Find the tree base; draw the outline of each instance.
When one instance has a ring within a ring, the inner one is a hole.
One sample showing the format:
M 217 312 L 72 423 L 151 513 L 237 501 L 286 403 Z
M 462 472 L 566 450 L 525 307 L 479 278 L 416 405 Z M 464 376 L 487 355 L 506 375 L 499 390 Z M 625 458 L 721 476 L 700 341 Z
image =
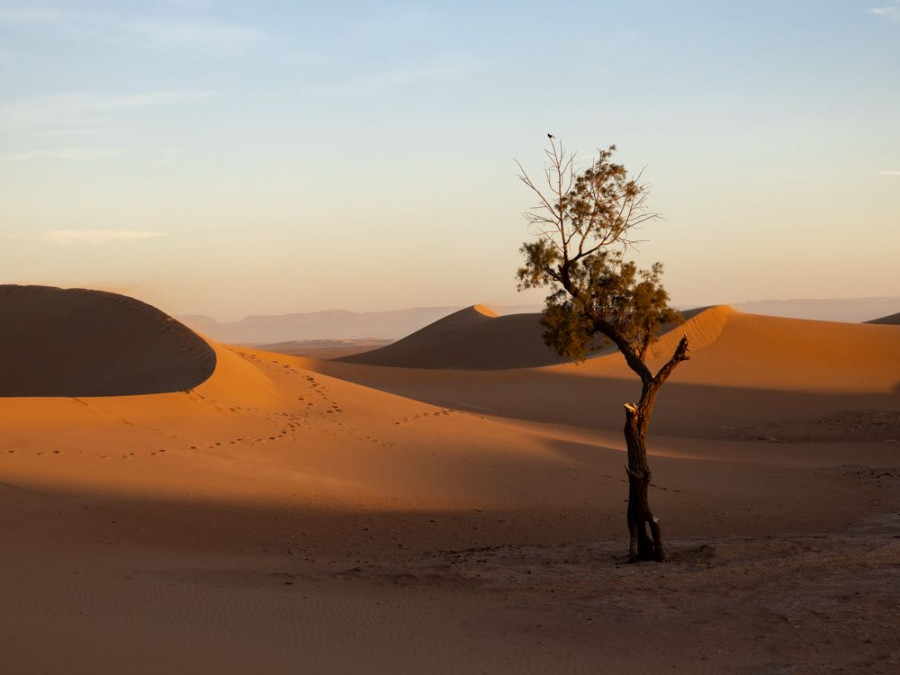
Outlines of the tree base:
M 635 563 L 644 561 L 665 562 L 665 556 L 662 541 L 659 519 L 652 515 L 633 524 L 629 518 L 629 529 L 631 533 L 631 538 L 629 558 L 629 563 Z M 646 533 L 649 526 L 650 534 Z
M 645 464 L 641 469 L 635 470 L 630 467 L 625 467 L 629 480 L 629 502 L 627 512 L 627 522 L 630 536 L 629 557 L 630 562 L 650 561 L 663 562 L 665 558 L 660 523 L 659 519 L 650 510 L 648 500 L 648 494 L 651 477 L 650 473 Z M 639 446 L 643 449 L 643 438 Z

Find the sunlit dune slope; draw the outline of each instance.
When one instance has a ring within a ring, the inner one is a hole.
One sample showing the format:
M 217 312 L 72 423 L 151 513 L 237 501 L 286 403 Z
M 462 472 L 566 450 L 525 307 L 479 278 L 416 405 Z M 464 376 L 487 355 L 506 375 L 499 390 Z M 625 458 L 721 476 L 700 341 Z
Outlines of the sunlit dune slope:
M 420 330 L 397 342 L 380 349 L 339 359 L 343 362 L 409 368 L 489 370 L 546 366 L 564 361 L 548 348 L 541 339 L 543 330 L 539 322 L 540 314 L 517 314 L 498 316 L 484 306 L 476 305 L 450 315 Z
M 679 367 L 674 377 L 676 381 L 710 385 L 779 390 L 795 390 L 825 392 L 892 392 L 900 385 L 900 328 L 772 317 L 742 313 L 725 307 L 716 307 L 701 313 L 662 337 L 653 350 L 653 365 L 658 366 L 672 351 L 679 336 L 686 332 L 691 339 L 692 359 Z
M 203 339 L 158 309 L 126 296 L 99 291 L 32 286 L 3 285 L 0 289 L 0 397 L 104 396 L 146 394 L 187 390 L 206 380 L 216 368 L 216 353 Z

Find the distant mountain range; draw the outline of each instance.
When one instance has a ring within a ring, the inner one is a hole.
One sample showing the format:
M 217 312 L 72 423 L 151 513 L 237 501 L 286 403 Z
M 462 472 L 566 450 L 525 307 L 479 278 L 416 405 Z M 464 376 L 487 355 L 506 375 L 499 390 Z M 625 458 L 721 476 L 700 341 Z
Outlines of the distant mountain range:
M 377 312 L 355 312 L 340 310 L 265 316 L 252 316 L 236 322 L 219 322 L 202 314 L 177 317 L 186 325 L 211 339 L 224 343 L 254 345 L 310 340 L 351 339 L 399 339 L 464 308 L 460 306 L 441 306 Z M 900 312 L 900 296 L 883 298 L 770 300 L 727 304 L 740 311 L 764 315 L 857 323 L 878 320 Z M 541 312 L 541 305 L 518 305 L 514 306 L 490 306 L 498 315 Z
M 803 299 L 769 300 L 734 303 L 727 303 L 737 310 L 748 313 L 774 316 L 856 323 L 867 322 L 900 312 L 900 297 L 870 297 L 868 298 L 838 299 Z
M 251 316 L 239 321 L 222 323 L 204 315 L 191 315 L 177 317 L 181 322 L 210 339 L 231 344 L 257 345 L 308 340 L 347 339 L 397 339 L 403 337 L 463 308 L 459 306 L 424 307 L 401 310 L 376 312 L 355 312 L 340 310 L 265 316 Z M 491 308 L 499 314 L 511 314 L 541 311 L 540 305 L 521 305 Z

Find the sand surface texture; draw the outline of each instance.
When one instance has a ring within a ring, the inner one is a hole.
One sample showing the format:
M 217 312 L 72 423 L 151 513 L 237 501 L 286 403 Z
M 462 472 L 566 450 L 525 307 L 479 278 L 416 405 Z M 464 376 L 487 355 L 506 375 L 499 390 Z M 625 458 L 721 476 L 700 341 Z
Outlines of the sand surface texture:
M 319 360 L 198 342 L 149 306 L 108 294 L 63 295 L 93 307 L 90 315 L 56 306 L 53 321 L 30 320 L 51 290 L 29 287 L 0 292 L 0 314 L 20 318 L 2 328 L 5 369 L 30 368 L 24 385 L 0 399 L 0 671 L 7 673 L 651 673 L 895 673 L 900 664 L 900 327 L 812 322 L 747 315 L 720 306 L 698 312 L 656 345 L 659 360 L 684 331 L 692 338 L 692 356 L 664 387 L 651 431 L 652 505 L 661 517 L 671 562 L 625 565 L 625 482 L 621 404 L 636 396 L 637 385 L 617 354 L 602 354 L 580 365 L 541 360 L 540 329 L 472 307 L 442 325 L 481 338 L 449 339 L 439 323 L 356 363 Z M 75 338 L 129 355 L 137 375 L 109 379 L 107 358 L 94 359 L 89 376 L 70 363 Z M 139 380 L 169 392 L 112 396 L 92 387 Z M 9 353 L 46 354 L 45 367 L 21 366 Z M 114 322 L 124 306 L 134 315 L 122 324 Z

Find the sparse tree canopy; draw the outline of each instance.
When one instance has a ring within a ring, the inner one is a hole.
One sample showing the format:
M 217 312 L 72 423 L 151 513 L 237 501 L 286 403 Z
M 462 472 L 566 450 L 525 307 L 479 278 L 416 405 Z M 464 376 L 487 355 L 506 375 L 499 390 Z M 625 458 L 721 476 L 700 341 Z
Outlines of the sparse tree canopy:
M 561 143 L 551 136 L 542 186 L 534 183 L 520 163 L 520 179 L 536 194 L 539 203 L 526 215 L 535 232 L 535 239 L 522 245 L 525 264 L 518 270 L 519 288 L 549 287 L 543 319 L 545 342 L 560 354 L 581 362 L 594 348 L 600 335 L 615 345 L 643 384 L 638 403 L 625 403 L 626 416 L 625 435 L 628 448 L 630 559 L 665 559 L 658 520 L 648 508 L 647 491 L 651 477 L 646 455 L 646 434 L 657 393 L 677 365 L 689 358 L 687 336 L 682 338 L 671 357 L 654 375 L 647 364 L 648 351 L 662 327 L 681 321 L 680 313 L 669 306 L 669 298 L 660 281 L 662 266 L 658 263 L 643 271 L 624 257 L 639 226 L 659 217 L 647 208 L 648 189 L 635 178 L 631 178 L 623 165 L 612 162 L 615 145 L 599 152 L 590 167 L 579 173 L 576 168 L 574 154 L 566 153 Z

